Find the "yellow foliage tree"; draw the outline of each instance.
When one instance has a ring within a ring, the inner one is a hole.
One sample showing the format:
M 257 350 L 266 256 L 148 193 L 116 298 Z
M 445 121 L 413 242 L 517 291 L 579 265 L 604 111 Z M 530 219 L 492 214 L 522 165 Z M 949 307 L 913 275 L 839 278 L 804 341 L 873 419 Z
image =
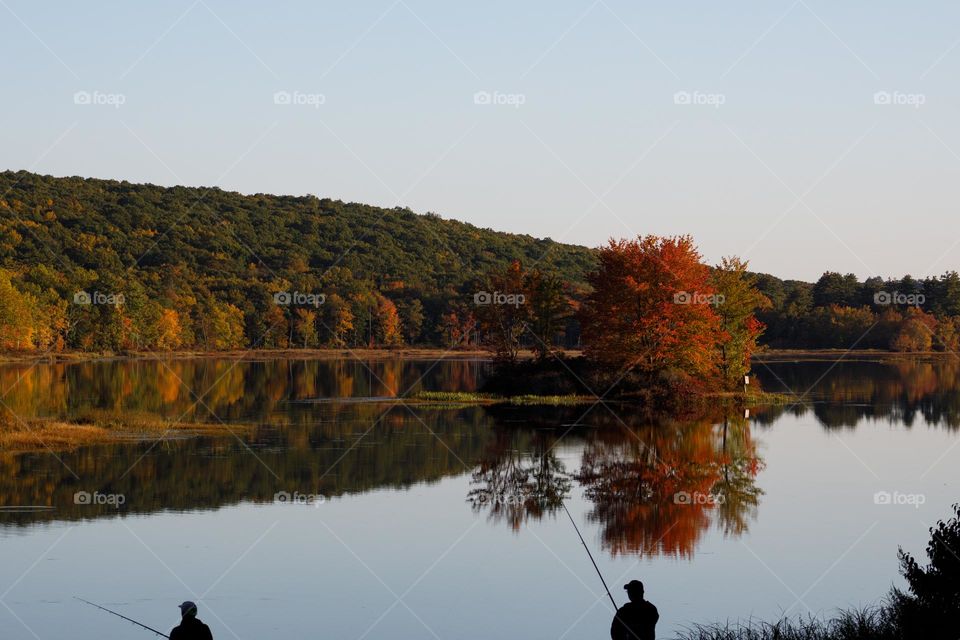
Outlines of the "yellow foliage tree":
M 176 310 L 163 308 L 161 312 L 158 321 L 156 344 L 156 348 L 163 350 L 172 350 L 181 346 L 182 342 L 182 330 L 180 316 Z
M 31 301 L 29 297 L 16 289 L 11 281 L 9 272 L 0 269 L 0 349 L 7 350 L 28 350 L 34 348 L 34 325 Z

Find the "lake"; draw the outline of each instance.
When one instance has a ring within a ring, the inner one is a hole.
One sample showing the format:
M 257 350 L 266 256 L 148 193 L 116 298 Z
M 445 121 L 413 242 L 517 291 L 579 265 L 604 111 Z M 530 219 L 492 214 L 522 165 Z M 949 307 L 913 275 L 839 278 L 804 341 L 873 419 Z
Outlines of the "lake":
M 0 366 L 0 398 L 17 416 L 93 420 L 138 416 L 224 424 L 225 435 L 100 446 L 69 452 L 0 453 L 0 628 L 4 639 L 148 637 L 152 634 L 73 599 L 79 595 L 168 633 L 180 617 L 175 605 L 192 598 L 217 638 L 539 638 L 607 638 L 612 607 L 563 507 L 564 500 L 619 604 L 624 601 L 623 583 L 640 578 L 660 612 L 659 638 L 697 622 L 833 613 L 836 608 L 874 603 L 898 584 L 897 548 L 922 554 L 930 527 L 958 498 L 960 367 L 956 362 L 774 362 L 754 364 L 754 376 L 769 391 L 791 390 L 802 397 L 796 405 L 753 408 L 749 417 L 724 413 L 651 421 L 614 402 L 580 407 L 409 406 L 394 399 L 419 390 L 476 390 L 485 367 L 477 360 L 148 360 Z

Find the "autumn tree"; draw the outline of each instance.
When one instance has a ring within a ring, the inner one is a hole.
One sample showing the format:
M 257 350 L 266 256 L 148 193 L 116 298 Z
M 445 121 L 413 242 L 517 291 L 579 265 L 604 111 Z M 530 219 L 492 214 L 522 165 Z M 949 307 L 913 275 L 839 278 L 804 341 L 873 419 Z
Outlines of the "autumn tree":
M 527 323 L 531 317 L 526 297 L 527 275 L 519 261 L 514 261 L 506 269 L 489 274 L 481 290 L 474 292 L 474 310 L 483 339 L 484 345 L 494 353 L 497 361 L 511 363 L 516 362 L 521 348 L 521 340 L 527 329 Z
M 11 281 L 11 275 L 4 270 L 0 270 L 0 349 L 9 350 L 21 350 L 33 348 L 33 338 L 34 330 L 31 307 L 31 299 L 15 288 Z
M 937 325 L 935 333 L 933 346 L 938 350 L 952 353 L 956 353 L 960 348 L 960 318 L 947 316 L 939 319 Z
M 662 238 L 653 235 L 633 240 L 613 240 L 599 251 L 599 268 L 588 277 L 594 289 L 580 310 L 584 349 L 587 356 L 603 365 L 623 371 L 634 370 L 650 379 L 666 373 L 705 380 L 716 377 L 717 349 L 720 320 L 711 302 L 716 300 L 708 269 L 689 236 Z
M 452 348 L 464 346 L 470 343 L 471 335 L 476 331 L 477 322 L 472 310 L 463 304 L 453 304 L 447 312 L 441 315 L 437 330 L 445 347 Z
M 717 294 L 715 310 L 720 319 L 719 362 L 721 383 L 726 390 L 736 389 L 750 369 L 750 357 L 757 347 L 757 341 L 764 327 L 755 316 L 757 310 L 770 306 L 769 300 L 756 289 L 754 279 L 747 271 L 747 263 L 736 257 L 724 258 L 719 266 L 712 272 L 711 281 Z
M 806 327 L 813 346 L 849 349 L 866 346 L 878 323 L 878 319 L 869 307 L 851 307 L 836 305 L 832 305 L 828 307 L 816 307 L 807 319 Z
M 316 327 L 317 312 L 311 308 L 305 307 L 295 307 L 292 312 L 292 324 L 294 336 L 302 347 L 306 348 L 311 347 L 316 347 L 318 342 L 318 335 Z
M 35 298 L 33 313 L 33 344 L 36 349 L 47 351 L 61 351 L 65 345 L 65 334 L 69 327 L 67 312 L 68 303 L 64 300 L 60 299 L 54 291 L 44 291 L 39 298 Z
M 271 301 L 271 303 L 266 312 L 264 318 L 265 329 L 262 336 L 261 343 L 265 348 L 287 348 L 289 345 L 289 322 L 283 309 Z
M 376 322 L 376 338 L 380 344 L 391 347 L 400 346 L 403 342 L 400 317 L 396 306 L 390 299 L 378 294 L 375 314 Z
M 205 348 L 213 350 L 224 350 L 245 347 L 243 313 L 239 308 L 231 304 L 221 302 L 209 297 L 204 303 L 198 317 L 197 323 L 199 330 L 199 336 Z
M 902 352 L 923 352 L 931 350 L 937 324 L 936 318 L 915 307 L 911 307 L 907 311 L 897 333 L 893 338 L 890 345 L 891 350 Z
M 157 330 L 155 348 L 162 350 L 171 350 L 179 348 L 183 342 L 182 335 L 182 328 L 180 315 L 176 310 L 167 308 L 162 308 L 157 323 Z

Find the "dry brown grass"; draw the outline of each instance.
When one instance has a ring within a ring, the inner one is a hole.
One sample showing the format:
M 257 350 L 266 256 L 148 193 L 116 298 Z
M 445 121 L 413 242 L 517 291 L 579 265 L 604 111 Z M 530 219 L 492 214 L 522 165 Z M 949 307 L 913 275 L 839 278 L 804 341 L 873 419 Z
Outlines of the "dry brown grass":
M 61 451 L 96 445 L 138 442 L 160 438 L 173 440 L 199 436 L 226 435 L 248 431 L 252 427 L 232 424 L 228 427 L 218 423 L 184 423 L 140 416 L 133 416 L 129 418 L 116 417 L 100 422 L 83 422 L 75 423 L 49 419 L 20 419 L 5 413 L 0 415 L 0 452 L 26 452 L 50 450 Z

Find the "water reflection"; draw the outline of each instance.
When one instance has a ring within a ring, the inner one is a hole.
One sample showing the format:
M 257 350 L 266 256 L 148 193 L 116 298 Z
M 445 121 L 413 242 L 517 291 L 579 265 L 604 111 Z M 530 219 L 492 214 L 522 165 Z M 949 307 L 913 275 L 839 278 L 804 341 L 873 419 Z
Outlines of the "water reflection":
M 605 431 L 584 448 L 581 468 L 577 475 L 594 505 L 589 517 L 601 525 L 604 546 L 614 554 L 639 554 L 691 557 L 701 536 L 715 523 L 727 534 L 742 535 L 755 514 L 761 492 L 754 484 L 762 465 L 745 419 L 725 420 L 718 425 L 711 417 L 694 422 L 668 423 L 631 426 L 626 437 Z
M 513 433 L 507 429 L 496 429 L 496 436 L 481 458 L 476 469 L 472 474 L 468 501 L 476 512 L 487 510 L 491 521 L 508 523 L 515 531 L 529 519 L 538 519 L 561 508 L 572 486 L 571 475 L 556 454 L 557 434 L 541 431 Z
M 0 388 L 9 393 L 5 401 L 22 415 L 74 418 L 141 415 L 202 420 L 212 417 L 252 427 L 232 436 L 92 447 L 53 456 L 46 452 L 18 455 L 0 453 L 0 526 L 115 516 L 122 513 L 211 509 L 241 502 L 271 502 L 278 492 L 339 496 L 385 488 L 401 489 L 450 477 L 463 477 L 465 506 L 495 525 L 520 531 L 524 525 L 555 513 L 567 497 L 581 491 L 590 504 L 587 518 L 596 523 L 603 549 L 613 555 L 692 557 L 709 529 L 741 537 L 755 520 L 763 493 L 756 480 L 764 467 L 750 423 L 770 424 L 784 411 L 813 412 L 826 427 L 853 426 L 863 419 L 880 417 L 909 423 L 918 417 L 954 428 L 960 423 L 960 401 L 955 387 L 960 369 L 955 363 L 840 363 L 771 364 L 763 380 L 768 390 L 778 383 L 804 391 L 813 385 L 814 404 L 756 410 L 750 420 L 719 411 L 693 419 L 651 421 L 613 404 L 614 413 L 594 410 L 584 419 L 583 408 L 405 407 L 395 403 L 313 402 L 318 399 L 397 396 L 411 387 L 441 390 L 476 390 L 484 371 L 477 361 L 269 361 L 183 360 L 0 368 Z M 123 506 L 76 504 L 76 491 L 125 495 Z
M 20 416 L 51 416 L 80 419 L 96 411 L 150 414 L 167 418 L 182 418 L 186 421 L 209 419 L 212 413 L 223 420 L 272 419 L 283 405 L 322 398 L 392 397 L 411 393 L 423 388 L 445 391 L 475 389 L 479 384 L 483 363 L 477 360 L 461 359 L 446 360 L 440 363 L 394 359 L 359 361 L 354 359 L 241 361 L 222 359 L 180 359 L 160 360 L 152 358 L 132 361 L 95 361 L 71 364 L 9 365 L 0 366 L 0 391 L 4 404 Z
M 818 362 L 774 362 L 755 365 L 755 370 L 765 389 L 772 391 L 789 391 L 805 399 L 799 404 L 765 412 L 757 421 L 763 424 L 772 424 L 785 410 L 800 416 L 811 410 L 821 424 L 829 428 L 853 428 L 863 420 L 884 420 L 889 423 L 912 426 L 918 421 L 955 430 L 960 426 L 960 358 L 938 360 L 907 359 L 891 362 L 843 361 L 838 363 Z
M 475 460 L 486 450 L 489 434 L 482 408 L 471 408 L 460 411 L 427 411 L 414 416 L 401 409 L 385 410 L 383 406 L 353 405 L 345 409 L 326 405 L 309 415 L 300 410 L 279 425 L 264 424 L 243 435 L 148 443 L 89 447 L 53 456 L 45 452 L 21 455 L 6 454 L 0 457 L 0 506 L 51 506 L 55 511 L 41 512 L 2 513 L 0 522 L 26 524 L 40 520 L 89 518 L 116 515 L 119 510 L 104 505 L 74 504 L 75 491 L 125 495 L 122 512 L 178 511 L 219 507 L 243 501 L 270 502 L 277 492 L 338 496 L 381 488 L 403 488 L 466 472 L 462 460 Z

